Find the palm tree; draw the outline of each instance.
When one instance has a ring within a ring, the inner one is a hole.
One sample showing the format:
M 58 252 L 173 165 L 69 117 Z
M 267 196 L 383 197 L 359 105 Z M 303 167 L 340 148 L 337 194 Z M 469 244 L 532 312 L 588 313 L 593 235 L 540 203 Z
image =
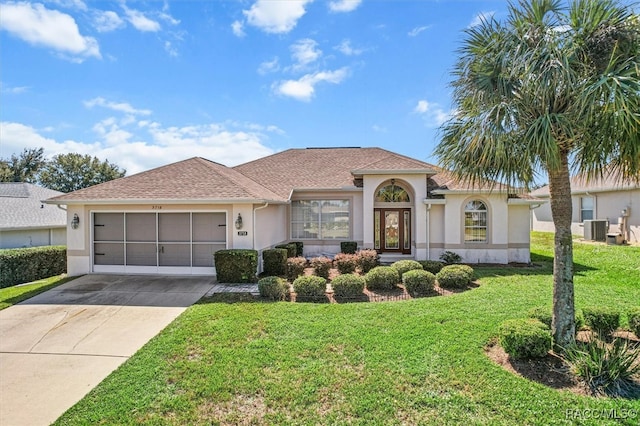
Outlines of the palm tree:
M 504 23 L 489 19 L 467 30 L 454 72 L 454 99 L 457 109 L 452 119 L 441 127 L 442 139 L 435 151 L 441 164 L 469 183 L 484 180 L 529 188 L 543 174 L 547 174 L 550 190 L 550 201 L 555 230 L 553 313 L 552 330 L 556 344 L 563 348 L 575 339 L 575 325 L 571 220 L 572 215 L 570 173 L 581 173 L 592 179 L 610 173 L 621 179 L 640 179 L 640 18 L 630 7 L 613 0 L 576 0 L 565 8 L 559 0 L 520 0 L 518 4 L 510 4 L 508 16 Z

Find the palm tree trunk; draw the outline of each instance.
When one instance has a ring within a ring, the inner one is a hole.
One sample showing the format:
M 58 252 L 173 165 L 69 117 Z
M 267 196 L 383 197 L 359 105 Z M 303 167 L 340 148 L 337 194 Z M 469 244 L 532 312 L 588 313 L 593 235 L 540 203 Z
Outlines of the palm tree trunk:
M 554 248 L 553 302 L 552 332 L 555 345 L 561 348 L 565 348 L 575 340 L 575 317 L 573 271 L 573 253 L 571 227 L 572 217 L 572 206 L 570 180 L 567 153 L 562 153 L 562 163 L 559 170 L 549 170 L 549 178 L 550 200 L 552 216 L 555 227 Z

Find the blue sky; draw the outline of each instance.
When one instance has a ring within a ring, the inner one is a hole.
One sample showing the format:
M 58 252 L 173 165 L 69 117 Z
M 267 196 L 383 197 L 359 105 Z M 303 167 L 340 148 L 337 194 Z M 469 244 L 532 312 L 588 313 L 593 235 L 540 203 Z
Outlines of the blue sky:
M 289 148 L 332 146 L 377 146 L 436 164 L 437 160 L 431 155 L 438 138 L 437 128 L 451 114 L 450 75 L 465 29 L 477 23 L 480 15 L 505 17 L 507 1 L 263 0 L 218 0 L 130 1 L 48 0 L 37 2 L 0 0 L 0 157 L 5 158 L 26 148 L 44 147 L 46 156 L 71 152 L 94 155 L 120 165 L 130 174 L 197 155 L 231 166 Z

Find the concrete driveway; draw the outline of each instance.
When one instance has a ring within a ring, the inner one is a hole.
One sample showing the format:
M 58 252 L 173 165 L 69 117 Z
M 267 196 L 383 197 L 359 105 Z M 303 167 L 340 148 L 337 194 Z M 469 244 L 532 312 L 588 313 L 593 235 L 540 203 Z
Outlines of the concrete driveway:
M 212 277 L 182 277 L 86 275 L 0 312 L 0 425 L 48 425 L 54 421 L 186 309 L 211 290 L 216 280 Z

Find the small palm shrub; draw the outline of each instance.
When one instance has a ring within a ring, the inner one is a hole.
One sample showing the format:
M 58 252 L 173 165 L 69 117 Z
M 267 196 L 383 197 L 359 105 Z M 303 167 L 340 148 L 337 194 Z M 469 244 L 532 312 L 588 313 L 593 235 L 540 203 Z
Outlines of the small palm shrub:
M 308 297 L 320 297 L 325 295 L 326 291 L 326 279 L 318 276 L 300 276 L 294 280 L 293 285 L 293 289 L 297 296 Z
M 273 249 L 267 249 L 262 252 L 264 274 L 270 276 L 284 276 L 286 271 L 287 257 L 287 250 L 280 248 Z
M 370 249 L 364 249 L 366 250 L 361 250 L 357 253 L 359 266 L 363 274 L 365 274 L 375 267 L 379 265 L 379 256 L 376 250 Z
M 590 328 L 601 336 L 604 337 L 611 335 L 620 325 L 620 311 L 614 308 L 605 306 L 593 306 L 589 307 L 584 307 L 582 310 L 585 322 Z
M 366 283 L 364 277 L 354 274 L 346 274 L 338 276 L 331 282 L 335 296 L 347 298 L 348 297 L 356 297 L 362 295 Z
M 535 319 L 525 318 L 527 319 L 516 319 L 508 320 L 501 324 L 499 331 L 499 341 L 505 352 L 515 359 L 524 359 L 544 357 L 548 353 L 552 346 L 552 338 L 550 329 L 543 323 Z
M 271 300 L 278 301 L 285 300 L 285 299 L 289 292 L 289 285 L 286 280 L 279 277 L 274 276 L 270 276 L 260 279 L 258 282 L 258 287 L 259 293 L 262 297 L 267 298 Z
M 418 262 L 414 260 L 401 260 L 393 263 L 391 266 L 395 268 L 398 272 L 401 277 L 406 272 L 413 270 L 421 270 L 423 269 L 422 265 Z
M 563 356 L 571 371 L 581 379 L 588 387 L 594 396 L 603 395 L 614 397 L 635 398 L 640 397 L 640 352 L 640 347 L 632 348 L 626 340 L 616 339 L 610 344 L 598 339 L 593 338 L 585 343 L 577 343 L 566 349 Z
M 425 260 L 423 261 L 419 261 L 419 262 L 422 266 L 424 270 L 428 271 L 434 274 L 436 274 L 441 270 L 443 266 L 445 266 L 444 262 L 431 260 Z
M 446 265 L 436 274 L 436 278 L 439 285 L 444 288 L 465 288 L 470 284 L 473 278 L 473 269 L 466 265 Z
M 365 276 L 366 287 L 370 290 L 388 290 L 393 289 L 400 280 L 400 277 L 397 270 L 390 266 L 379 266 L 370 270 Z
M 632 332 L 639 338 L 640 338 L 640 307 L 637 307 L 628 312 L 628 318 L 629 326 Z
M 444 251 L 439 257 L 439 259 L 448 265 L 461 263 L 460 262 L 462 261 L 462 257 L 458 254 L 454 252 L 450 251 Z
M 334 263 L 340 274 L 349 274 L 354 273 L 358 264 L 358 256 L 355 254 L 338 253 L 334 258 Z
M 297 277 L 303 275 L 304 271 L 307 266 L 307 260 L 303 257 L 294 257 L 292 258 L 288 258 L 286 264 L 287 277 L 289 281 L 293 282 Z
M 402 282 L 409 294 L 413 297 L 421 295 L 425 295 L 433 291 L 436 279 L 433 273 L 419 269 L 415 269 L 405 272 L 402 276 Z
M 314 269 L 316 275 L 323 278 L 328 279 L 329 277 L 329 272 L 332 266 L 332 260 L 326 257 L 315 257 L 310 260 L 310 264 Z

